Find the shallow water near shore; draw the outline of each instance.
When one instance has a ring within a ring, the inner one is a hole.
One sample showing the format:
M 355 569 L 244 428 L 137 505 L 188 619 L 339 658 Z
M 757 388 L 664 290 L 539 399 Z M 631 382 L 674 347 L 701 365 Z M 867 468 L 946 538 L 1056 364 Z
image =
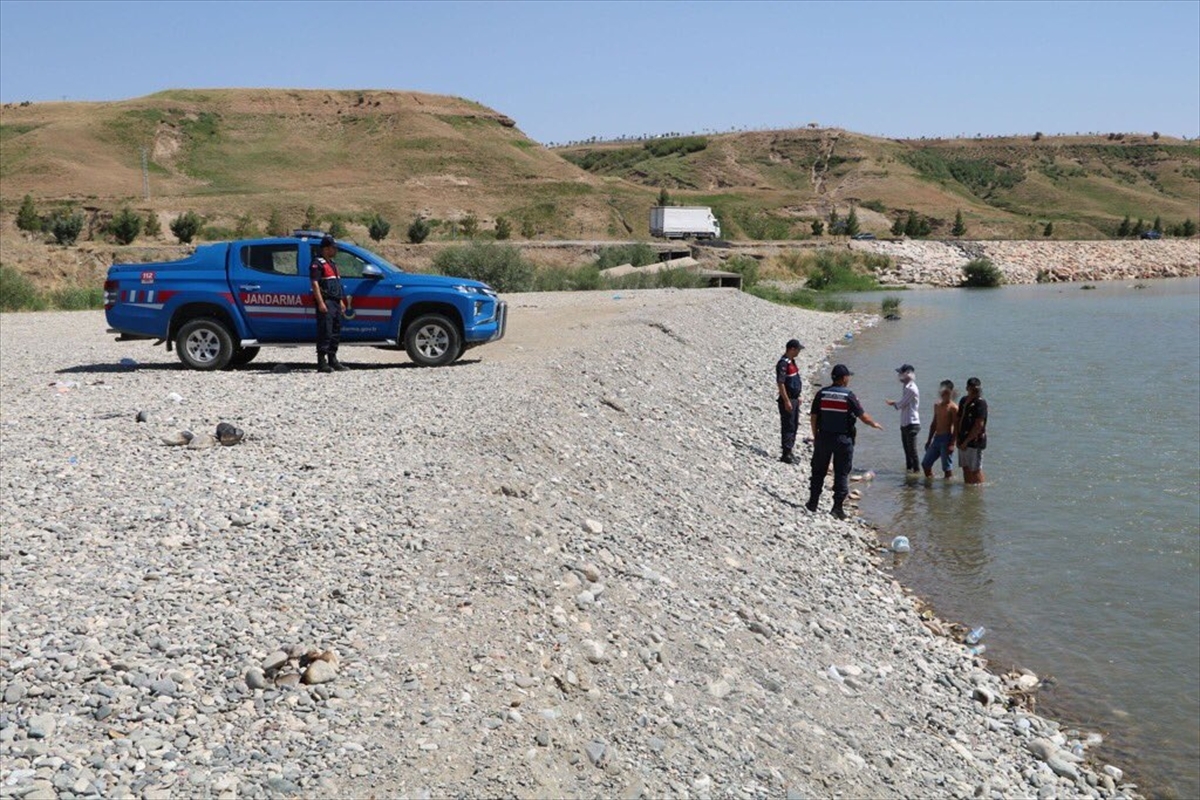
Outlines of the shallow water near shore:
M 929 600 L 943 618 L 987 627 L 987 655 L 994 667 L 1024 666 L 1058 681 L 1040 695 L 1039 711 L 1059 718 L 1068 727 L 1104 733 L 1106 742 L 1092 752 L 1099 762 L 1121 765 L 1148 795 L 1200 798 L 1200 279 L 1146 281 L 1144 290 L 1122 281 L 1083 290 L 1080 284 L 1005 287 L 997 290 L 926 290 L 901 292 L 903 318 L 864 331 L 834 357 L 856 370 L 853 386 L 866 407 L 888 430 L 859 432 L 855 468 L 878 472 L 861 503 L 862 514 L 886 533 L 908 535 L 914 552 L 894 568 L 898 578 Z M 980 376 L 991 416 L 983 467 L 989 484 L 966 488 L 956 462 L 954 480 L 913 480 L 904 475 L 897 414 L 883 403 L 900 395 L 894 368 L 905 362 L 915 364 L 922 396 L 920 446 L 924 444 L 940 379 L 951 378 L 962 395 L 967 377 Z M 877 307 L 880 294 L 852 296 L 855 304 Z

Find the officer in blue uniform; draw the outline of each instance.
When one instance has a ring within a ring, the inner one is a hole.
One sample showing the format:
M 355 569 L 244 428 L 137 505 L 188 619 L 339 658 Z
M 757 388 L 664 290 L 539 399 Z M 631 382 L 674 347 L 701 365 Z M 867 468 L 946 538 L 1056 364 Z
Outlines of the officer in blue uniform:
M 337 359 L 342 318 L 347 306 L 347 301 L 335 260 L 337 250 L 335 238 L 326 234 L 321 241 L 319 249 L 320 255 L 314 258 L 310 266 L 310 279 L 316 313 L 317 335 L 316 347 L 319 372 L 345 371 L 349 369 Z
M 793 452 L 797 432 L 800 409 L 799 397 L 802 389 L 802 382 L 795 359 L 803 347 L 797 339 L 790 339 L 785 346 L 785 353 L 776 363 L 777 404 L 780 412 L 781 428 L 781 446 L 782 450 L 781 461 L 788 464 L 794 463 Z
M 810 411 L 814 448 L 811 465 L 810 497 L 806 507 L 810 512 L 816 512 L 831 458 L 834 465 L 834 500 L 832 514 L 839 519 L 847 518 L 842 504 L 849 493 L 849 475 L 852 468 L 857 419 L 878 430 L 884 429 L 865 412 L 854 393 L 848 388 L 849 378 L 854 374 L 843 364 L 836 364 L 832 371 L 833 384 L 821 389 L 815 394 Z

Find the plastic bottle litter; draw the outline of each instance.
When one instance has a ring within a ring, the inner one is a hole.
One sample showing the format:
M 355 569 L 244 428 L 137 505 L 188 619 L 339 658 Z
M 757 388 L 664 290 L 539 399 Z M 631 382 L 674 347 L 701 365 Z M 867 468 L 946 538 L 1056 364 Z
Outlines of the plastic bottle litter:
M 969 653 L 974 656 L 982 655 L 987 649 L 986 645 L 978 644 L 967 649 Z
M 984 626 L 979 626 L 968 633 L 965 640 L 967 644 L 972 645 L 978 644 L 982 638 L 986 635 L 986 630 Z
M 846 340 L 850 340 L 854 338 L 854 334 L 851 332 L 847 332 L 844 337 Z
M 71 380 L 65 381 L 57 381 L 50 386 L 60 393 L 65 393 L 73 389 L 79 388 L 80 384 L 78 382 Z
M 68 463 L 72 465 L 74 465 L 78 463 L 78 458 L 75 456 L 70 456 L 68 459 Z
M 911 551 L 911 546 L 907 537 L 901 535 L 896 537 L 892 540 L 891 547 L 892 551 L 898 553 L 907 553 Z

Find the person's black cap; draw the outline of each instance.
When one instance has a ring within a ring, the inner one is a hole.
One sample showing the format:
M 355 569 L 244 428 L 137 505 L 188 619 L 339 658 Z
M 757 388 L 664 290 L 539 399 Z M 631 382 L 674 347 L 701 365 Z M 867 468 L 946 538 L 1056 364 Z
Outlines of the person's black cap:
M 900 374 L 909 373 L 915 373 L 915 367 L 910 364 L 903 364 L 902 366 L 898 367 L 895 371 Z
M 972 388 L 981 387 L 981 382 L 979 378 L 975 377 L 968 378 L 967 384 L 966 384 L 968 388 Z
M 323 248 L 327 246 L 332 247 L 336 247 L 336 241 L 333 236 L 327 234 L 322 237 L 320 244 L 320 247 Z
M 796 339 L 790 339 L 786 344 L 785 349 L 790 349 L 803 350 L 804 348 L 800 341 Z
M 854 375 L 854 374 L 845 364 L 838 364 L 833 367 L 832 372 L 833 379 Z

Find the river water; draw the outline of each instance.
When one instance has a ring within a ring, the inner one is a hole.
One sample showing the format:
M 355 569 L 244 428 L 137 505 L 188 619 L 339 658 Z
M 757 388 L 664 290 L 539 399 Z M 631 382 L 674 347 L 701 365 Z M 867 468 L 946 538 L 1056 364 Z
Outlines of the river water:
M 1040 695 L 1039 710 L 1083 731 L 1100 731 L 1107 739 L 1093 754 L 1124 769 L 1148 793 L 1184 799 L 1200 796 L 1200 302 L 1200 279 L 1147 281 L 1145 289 L 1114 281 L 1086 291 L 1078 283 L 992 289 L 902 291 L 902 318 L 862 332 L 834 357 L 856 370 L 853 386 L 868 412 L 888 428 L 882 433 L 860 426 L 855 469 L 877 471 L 860 504 L 863 515 L 889 535 L 905 533 L 913 542 L 912 554 L 894 567 L 897 577 L 923 595 L 945 619 L 986 626 L 987 655 L 995 668 L 1020 665 L 1057 681 Z M 940 381 L 949 377 L 962 393 L 968 376 L 979 376 L 990 407 L 989 443 L 984 455 L 985 487 L 964 487 L 957 464 L 953 481 L 906 480 L 896 413 L 882 402 L 900 395 L 894 367 L 914 363 L 922 396 L 921 421 L 928 426 Z M 880 295 L 854 295 L 855 304 L 877 306 Z

